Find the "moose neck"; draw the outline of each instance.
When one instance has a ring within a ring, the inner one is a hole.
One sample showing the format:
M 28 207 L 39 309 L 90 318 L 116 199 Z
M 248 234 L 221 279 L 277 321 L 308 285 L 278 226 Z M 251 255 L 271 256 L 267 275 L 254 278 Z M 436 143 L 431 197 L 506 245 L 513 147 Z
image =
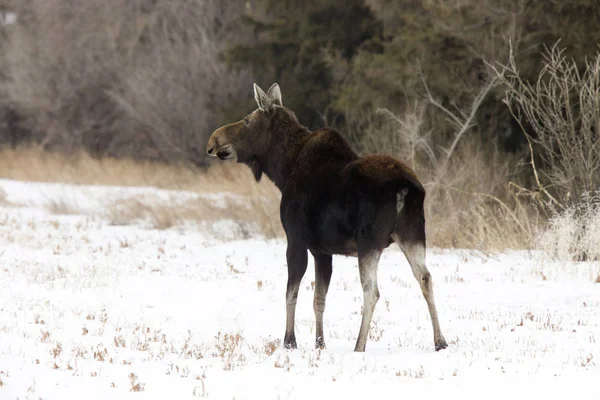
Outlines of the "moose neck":
M 268 150 L 263 156 L 258 158 L 259 166 L 273 183 L 282 191 L 288 181 L 293 168 L 304 145 L 305 139 L 308 135 L 310 131 L 299 123 L 292 114 L 283 108 L 280 108 L 276 110 L 271 122 L 272 142 Z

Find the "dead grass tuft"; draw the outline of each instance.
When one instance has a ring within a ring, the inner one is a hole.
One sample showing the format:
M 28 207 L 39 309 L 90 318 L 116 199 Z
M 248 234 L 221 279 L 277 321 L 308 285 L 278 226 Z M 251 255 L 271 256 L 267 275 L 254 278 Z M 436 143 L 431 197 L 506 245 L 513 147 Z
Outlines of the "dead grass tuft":
M 145 389 L 145 384 L 140 382 L 138 376 L 132 372 L 128 375 L 130 382 L 131 385 L 130 390 L 132 392 L 143 392 Z
M 423 379 L 425 375 L 425 372 L 423 366 L 421 366 L 417 369 L 408 368 L 406 369 L 397 371 L 395 375 L 398 377 L 408 377 L 418 379 Z
M 50 335 L 49 331 L 47 330 L 43 330 L 40 339 L 41 342 L 45 342 L 49 339 Z
M 379 322 L 380 322 L 380 318 L 376 318 L 372 320 L 372 323 L 369 329 L 368 336 L 369 340 L 377 342 L 381 339 L 385 330 L 384 329 L 380 327 Z
M 280 357 L 274 362 L 274 367 L 276 368 L 280 368 L 286 370 L 286 372 L 290 372 L 291 369 L 294 365 L 290 358 L 288 354 L 287 353 L 282 361 Z
M 270 356 L 274 354 L 276 350 L 280 348 L 281 346 L 281 342 L 280 338 L 275 340 L 265 340 L 263 348 L 263 352 L 268 356 Z
M 54 348 L 51 349 L 51 353 L 55 359 L 62 353 L 62 344 L 57 342 Z
M 223 369 L 229 371 L 233 370 L 237 366 L 241 365 L 246 361 L 246 357 L 242 354 L 241 350 L 242 344 L 244 340 L 242 335 L 239 333 L 225 333 L 219 332 L 215 338 L 216 339 L 214 356 L 220 358 L 223 362 Z
M 99 362 L 104 362 L 108 357 L 108 351 L 105 347 L 100 344 L 99 344 L 94 351 L 94 360 L 101 361 Z

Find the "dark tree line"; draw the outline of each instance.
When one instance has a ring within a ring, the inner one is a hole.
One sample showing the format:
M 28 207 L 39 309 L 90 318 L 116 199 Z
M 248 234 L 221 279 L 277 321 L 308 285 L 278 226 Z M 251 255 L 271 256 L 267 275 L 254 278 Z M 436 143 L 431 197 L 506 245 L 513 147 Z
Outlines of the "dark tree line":
M 295 110 L 301 122 L 312 128 L 329 124 L 349 136 L 357 149 L 369 149 L 363 145 L 390 123 L 375 111 L 384 107 L 399 116 L 419 102 L 435 99 L 439 106 L 425 108 L 423 131 L 431 130 L 434 145 L 448 143 L 455 129 L 441 107 L 461 115 L 494 75 L 489 66 L 507 62 L 511 42 L 521 76 L 534 81 L 541 68 L 544 47 L 558 42 L 583 70 L 586 59 L 596 54 L 600 40 L 600 4 L 594 0 L 559 1 L 511 0 L 428 1 L 420 0 L 205 0 L 112 0 L 108 8 L 104 0 L 4 0 L 1 8 L 17 13 L 17 22 L 0 28 L 0 145 L 4 147 L 31 144 L 68 153 L 81 148 L 95 155 L 206 163 L 203 146 L 214 127 L 242 116 L 252 108 L 251 82 L 267 86 L 277 80 L 283 89 L 285 104 Z M 478 109 L 472 132 L 506 152 L 521 150 L 525 139 L 503 101 L 505 88 L 497 84 Z

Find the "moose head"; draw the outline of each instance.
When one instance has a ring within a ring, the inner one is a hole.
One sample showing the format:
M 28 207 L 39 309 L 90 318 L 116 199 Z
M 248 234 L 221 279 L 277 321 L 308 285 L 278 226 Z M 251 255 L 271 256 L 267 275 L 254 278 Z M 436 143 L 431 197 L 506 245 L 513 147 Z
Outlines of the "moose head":
M 212 133 L 207 144 L 207 154 L 218 158 L 222 160 L 233 159 L 250 166 L 256 180 L 259 181 L 262 175 L 259 160 L 265 156 L 273 140 L 273 130 L 270 122 L 277 109 L 283 107 L 280 86 L 275 82 L 265 93 L 258 85 L 254 84 L 254 93 L 258 108 L 240 121 L 223 126 Z

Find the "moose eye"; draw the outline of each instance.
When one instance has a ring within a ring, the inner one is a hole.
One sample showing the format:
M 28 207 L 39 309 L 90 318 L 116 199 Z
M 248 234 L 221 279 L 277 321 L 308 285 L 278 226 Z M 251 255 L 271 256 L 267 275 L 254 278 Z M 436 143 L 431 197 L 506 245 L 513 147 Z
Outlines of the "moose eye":
M 248 118 L 246 118 L 248 117 L 244 118 L 244 123 L 247 127 L 248 126 L 250 122 Z

